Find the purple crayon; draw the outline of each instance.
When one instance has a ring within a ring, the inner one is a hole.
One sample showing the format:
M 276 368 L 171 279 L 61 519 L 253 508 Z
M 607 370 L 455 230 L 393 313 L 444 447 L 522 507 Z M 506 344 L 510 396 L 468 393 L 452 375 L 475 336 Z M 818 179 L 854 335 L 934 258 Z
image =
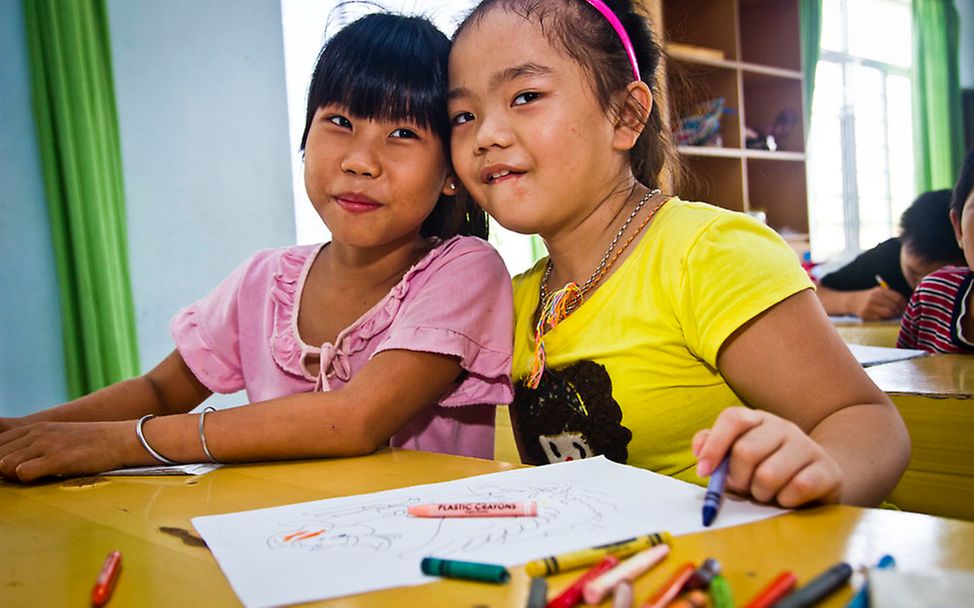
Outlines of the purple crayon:
M 712 473 L 710 477 L 702 511 L 703 525 L 708 528 L 715 518 L 720 508 L 724 487 L 728 471 L 729 461 L 729 454 L 721 462 Z

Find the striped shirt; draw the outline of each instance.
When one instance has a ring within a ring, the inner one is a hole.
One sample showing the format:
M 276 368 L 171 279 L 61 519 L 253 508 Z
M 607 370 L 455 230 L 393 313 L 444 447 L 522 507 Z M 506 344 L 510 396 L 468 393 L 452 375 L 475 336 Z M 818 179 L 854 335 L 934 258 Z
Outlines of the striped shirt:
M 898 348 L 920 349 L 932 352 L 949 353 L 965 353 L 974 352 L 974 336 L 963 336 L 962 331 L 962 319 L 967 315 L 974 313 L 968 310 L 968 302 L 974 282 L 974 272 L 968 267 L 947 266 L 925 277 L 916 288 L 903 316 L 897 343 Z

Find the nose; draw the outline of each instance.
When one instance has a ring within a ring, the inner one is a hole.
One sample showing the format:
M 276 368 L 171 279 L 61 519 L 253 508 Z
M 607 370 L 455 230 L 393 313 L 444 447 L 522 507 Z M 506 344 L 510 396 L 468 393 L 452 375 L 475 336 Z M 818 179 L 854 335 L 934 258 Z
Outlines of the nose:
M 341 167 L 342 171 L 348 174 L 367 177 L 378 177 L 381 173 L 381 164 L 379 156 L 369 141 L 356 140 L 349 143 L 341 160 Z
M 477 153 L 482 153 L 486 152 L 492 148 L 505 148 L 511 146 L 514 140 L 514 134 L 509 123 L 500 115 L 496 113 L 490 115 L 484 115 L 479 118 L 474 144 Z

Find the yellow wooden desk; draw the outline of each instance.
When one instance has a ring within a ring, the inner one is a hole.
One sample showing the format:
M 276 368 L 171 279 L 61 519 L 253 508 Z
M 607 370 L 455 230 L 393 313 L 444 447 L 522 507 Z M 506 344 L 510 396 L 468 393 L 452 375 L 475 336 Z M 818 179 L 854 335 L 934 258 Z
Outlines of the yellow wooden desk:
M 837 320 L 832 322 L 839 334 L 847 344 L 857 344 L 870 346 L 895 347 L 900 327 L 900 320 L 892 320 L 874 321 L 870 322 Z
M 201 477 L 103 478 L 95 485 L 77 487 L 76 480 L 26 487 L 0 481 L 0 604 L 6 608 L 25 606 L 87 606 L 91 586 L 107 553 L 117 549 L 123 553 L 123 568 L 109 606 L 234 606 L 240 604 L 207 548 L 187 543 L 159 528 L 192 531 L 190 517 L 300 502 L 441 481 L 515 468 L 507 463 L 388 449 L 374 455 L 353 459 L 228 467 Z M 745 601 L 782 569 L 793 569 L 802 582 L 841 559 L 856 566 L 874 563 L 882 553 L 893 553 L 902 569 L 927 570 L 946 567 L 974 571 L 974 523 L 916 514 L 842 507 L 824 507 L 799 512 L 745 526 L 679 537 L 673 542 L 673 553 L 661 566 L 637 581 L 636 601 L 644 601 L 679 563 L 715 557 L 721 561 L 738 602 Z M 502 586 L 450 580 L 332 600 L 325 605 L 343 607 L 414 606 L 523 607 L 530 582 L 520 567 L 512 569 L 512 582 Z M 549 578 L 549 593 L 557 593 L 580 574 L 572 572 Z M 825 605 L 842 607 L 852 592 L 846 588 Z
M 889 395 L 903 416 L 912 440 L 912 458 L 906 473 L 889 499 L 900 507 L 908 510 L 974 520 L 974 355 L 934 355 L 866 368 L 866 372 L 881 389 Z

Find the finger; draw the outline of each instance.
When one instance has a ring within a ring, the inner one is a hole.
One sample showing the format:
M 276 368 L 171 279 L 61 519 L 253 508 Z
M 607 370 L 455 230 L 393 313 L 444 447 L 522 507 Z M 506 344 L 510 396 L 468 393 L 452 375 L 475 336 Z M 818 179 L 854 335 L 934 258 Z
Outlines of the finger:
M 6 431 L 0 433 L 0 455 L 2 455 L 4 447 L 10 443 L 19 439 L 26 435 L 29 431 L 29 427 L 19 427 L 15 428 L 12 428 Z
M 8 457 L 29 447 L 33 444 L 32 439 L 25 433 L 23 433 L 18 436 L 11 436 L 10 440 L 7 441 L 0 445 L 0 461 L 2 461 Z M 0 467 L 0 471 L 2 471 L 2 467 Z
M 789 481 L 777 494 L 777 503 L 786 508 L 794 508 L 812 502 L 834 503 L 838 501 L 841 495 L 841 474 L 837 467 L 827 461 L 816 460 L 799 471 Z
M 781 491 L 804 469 L 814 462 L 816 453 L 810 441 L 804 441 L 791 439 L 779 432 L 777 440 L 777 447 L 767 452 L 754 466 L 752 475 L 748 487 L 749 494 L 757 500 L 766 503 L 773 502 Z M 737 456 L 737 451 L 735 446 L 735 459 Z M 768 441 L 766 445 L 770 445 L 772 441 Z
M 17 468 L 24 462 L 38 456 L 41 452 L 29 443 L 9 451 L 0 458 L 0 474 L 9 479 L 20 479 L 17 473 Z
M 768 420 L 763 424 L 755 427 L 738 438 L 731 447 L 727 483 L 731 490 L 744 495 L 753 495 L 754 479 L 760 467 L 770 458 L 780 450 L 785 442 L 786 436 L 782 430 L 783 426 L 775 420 Z M 773 495 L 768 496 L 763 493 L 759 493 L 754 497 L 762 502 L 767 502 Z
M 702 429 L 695 434 L 692 440 L 691 446 L 692 452 L 695 457 L 699 457 L 700 451 L 707 438 L 709 434 L 709 429 Z
M 30 483 L 44 477 L 55 473 L 51 466 L 51 459 L 44 455 L 39 455 L 34 457 L 26 459 L 17 465 L 14 471 L 14 477 L 19 481 L 23 483 Z
M 715 468 L 730 450 L 732 444 L 742 435 L 762 423 L 764 417 L 763 413 L 744 407 L 732 407 L 724 410 L 719 414 L 698 452 L 697 474 L 702 477 L 709 476 Z

